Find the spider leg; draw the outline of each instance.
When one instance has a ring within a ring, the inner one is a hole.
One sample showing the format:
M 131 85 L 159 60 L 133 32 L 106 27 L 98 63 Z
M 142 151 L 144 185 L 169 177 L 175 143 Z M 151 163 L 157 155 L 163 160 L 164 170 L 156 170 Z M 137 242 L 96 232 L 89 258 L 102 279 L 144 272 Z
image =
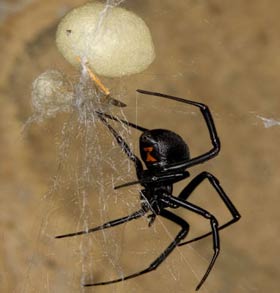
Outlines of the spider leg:
M 116 226 L 130 221 L 141 217 L 147 212 L 141 208 L 140 210 L 128 216 L 124 217 L 114 220 L 108 222 L 94 228 L 91 228 L 87 230 L 77 232 L 61 235 L 55 236 L 55 238 L 63 238 L 76 236 L 80 235 L 87 234 L 97 231 L 102 230 Z
M 185 238 L 189 230 L 189 226 L 187 222 L 181 218 L 167 210 L 162 210 L 160 214 L 159 215 L 177 224 L 182 227 L 182 228 L 175 238 L 159 257 L 149 265 L 149 267 L 139 272 L 126 276 L 125 277 L 113 280 L 104 282 L 94 283 L 85 284 L 84 286 L 88 287 L 89 286 L 95 286 L 111 284 L 119 282 L 139 276 L 154 270 L 161 264 L 176 247 L 181 240 Z
M 110 114 L 105 113 L 98 111 L 96 111 L 97 114 L 103 116 L 107 118 L 115 121 L 121 123 L 138 130 L 143 132 L 148 130 L 148 129 L 141 126 L 125 120 L 114 116 Z
M 207 126 L 209 133 L 211 141 L 213 147 L 207 152 L 203 154 L 189 160 L 180 162 L 178 163 L 169 165 L 164 168 L 166 171 L 170 170 L 174 170 L 184 168 L 188 168 L 206 161 L 209 160 L 218 154 L 220 150 L 220 143 L 212 115 L 207 105 L 197 102 L 189 100 L 160 93 L 137 89 L 137 92 L 148 95 L 151 95 L 160 97 L 173 100 L 184 103 L 192 105 L 199 108 L 202 114 Z
M 134 154 L 128 145 L 125 141 L 122 136 L 120 136 L 117 132 L 108 122 L 105 118 L 104 118 L 102 113 L 98 114 L 97 112 L 99 118 L 107 128 L 114 137 L 120 147 L 123 151 L 134 164 L 136 169 L 136 173 L 138 178 L 141 178 L 143 171 L 143 166 L 140 159 Z
M 164 200 L 165 203 L 170 204 L 171 207 L 175 205 L 182 207 L 193 212 L 202 216 L 210 221 L 211 229 L 212 229 L 213 241 L 213 248 L 214 252 L 211 260 L 206 272 L 196 288 L 196 291 L 199 290 L 207 278 L 210 272 L 213 267 L 216 260 L 219 254 L 220 248 L 218 222 L 214 216 L 207 211 L 191 203 L 182 200 L 173 196 L 169 195 Z
M 183 190 L 178 197 L 179 199 L 184 200 L 184 201 L 188 199 L 191 194 L 194 190 L 203 180 L 208 179 L 210 183 L 215 189 L 222 200 L 231 214 L 233 218 L 224 224 L 218 227 L 219 231 L 229 226 L 238 221 L 241 217 L 241 216 L 236 208 L 232 202 L 226 194 L 220 184 L 218 179 L 215 176 L 208 172 L 202 172 L 195 177 Z M 212 233 L 211 231 L 200 236 L 179 244 L 179 246 L 181 246 L 204 238 L 211 235 Z

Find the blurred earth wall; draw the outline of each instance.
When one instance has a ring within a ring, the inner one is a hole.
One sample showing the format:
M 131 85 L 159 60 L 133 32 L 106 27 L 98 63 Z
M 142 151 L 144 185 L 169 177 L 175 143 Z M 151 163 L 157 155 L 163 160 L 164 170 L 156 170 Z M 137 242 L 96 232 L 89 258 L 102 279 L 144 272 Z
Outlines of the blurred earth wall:
M 202 153 L 210 146 L 201 115 L 179 105 L 169 104 L 157 99 L 138 97 L 134 90 L 140 88 L 193 99 L 206 103 L 211 108 L 222 144 L 222 149 L 218 157 L 191 170 L 192 177 L 204 170 L 214 173 L 242 215 L 239 222 L 221 233 L 221 255 L 201 291 L 215 293 L 275 293 L 279 292 L 279 225 L 280 221 L 279 204 L 280 129 L 278 125 L 266 128 L 261 117 L 279 119 L 280 25 L 280 2 L 269 0 L 226 1 L 210 0 L 127 0 L 122 5 L 140 15 L 150 27 L 158 56 L 148 70 L 140 74 L 119 79 L 102 79 L 114 95 L 129 105 L 125 113 L 129 119 L 149 128 L 170 128 L 187 139 L 193 156 Z M 137 209 L 137 190 L 112 191 L 111 177 L 120 178 L 119 171 L 105 164 L 103 174 L 106 185 L 106 201 L 101 200 L 95 190 L 88 190 L 87 208 L 83 209 L 75 179 L 76 154 L 80 151 L 78 127 L 74 124 L 67 130 L 70 137 L 75 132 L 69 158 L 64 158 L 65 167 L 59 171 L 57 154 L 61 144 L 63 124 L 70 118 L 65 114 L 30 127 L 22 134 L 22 127 L 32 114 L 31 99 L 31 83 L 38 75 L 48 69 L 58 69 L 76 78 L 78 73 L 64 60 L 55 47 L 55 30 L 60 18 L 73 7 L 81 5 L 85 1 L 73 0 L 32 1 L 1 1 L 0 52 L 0 162 L 1 237 L 0 248 L 0 292 L 130 292 L 193 292 L 206 269 L 212 252 L 211 238 L 178 249 L 154 272 L 138 278 L 109 286 L 83 289 L 80 285 L 85 279 L 104 280 L 135 272 L 145 267 L 159 255 L 179 228 L 163 221 L 148 230 L 146 220 L 128 224 L 106 234 L 77 239 L 55 240 L 54 235 L 80 230 L 85 219 L 93 226 L 114 218 L 127 215 Z M 195 202 L 215 213 L 222 222 L 228 215 L 207 183 L 193 197 Z M 100 137 L 100 144 L 118 165 L 123 155 L 116 149 L 110 152 L 111 140 L 98 126 L 96 132 Z M 192 223 L 191 235 L 208 228 L 207 223 L 193 217 L 185 210 L 177 213 Z M 130 141 L 137 148 L 137 133 L 133 132 Z M 179 184 L 174 191 L 178 193 L 186 185 L 187 181 Z M 100 206 L 106 202 L 106 210 L 100 217 Z M 56 174 L 60 174 L 59 185 L 54 187 Z M 134 106 L 139 99 L 139 109 Z M 103 261 L 111 253 L 111 259 Z M 135 178 L 132 168 L 131 179 Z

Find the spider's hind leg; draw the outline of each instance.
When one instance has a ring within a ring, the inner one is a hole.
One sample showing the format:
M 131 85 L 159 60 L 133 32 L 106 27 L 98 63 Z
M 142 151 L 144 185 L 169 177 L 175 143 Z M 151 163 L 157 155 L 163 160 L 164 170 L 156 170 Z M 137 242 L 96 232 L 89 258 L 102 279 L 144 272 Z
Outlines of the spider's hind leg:
M 182 200 L 186 201 L 195 189 L 206 179 L 208 179 L 209 183 L 213 186 L 216 191 L 229 211 L 232 217 L 229 221 L 219 227 L 218 229 L 221 230 L 233 224 L 239 220 L 241 216 L 240 215 L 238 211 L 234 205 L 221 186 L 218 179 L 215 176 L 208 172 L 203 172 L 199 174 L 183 189 L 183 191 L 179 194 L 178 198 Z M 180 246 L 193 242 L 197 241 L 211 235 L 212 233 L 213 232 L 209 232 L 202 235 L 179 244 Z

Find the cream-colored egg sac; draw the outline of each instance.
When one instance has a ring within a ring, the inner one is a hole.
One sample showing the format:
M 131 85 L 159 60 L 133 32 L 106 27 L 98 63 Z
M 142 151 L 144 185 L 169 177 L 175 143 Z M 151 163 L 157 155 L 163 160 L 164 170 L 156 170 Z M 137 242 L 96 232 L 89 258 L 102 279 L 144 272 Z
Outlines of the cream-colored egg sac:
M 100 75 L 111 77 L 118 77 L 138 73 L 143 71 L 151 64 L 155 57 L 154 47 L 151 35 L 149 29 L 143 20 L 133 13 L 125 9 L 117 7 L 108 9 L 104 12 L 105 5 L 97 2 L 91 2 L 71 11 L 63 18 L 58 27 L 56 37 L 56 41 L 58 49 L 66 59 L 69 62 L 75 66 L 79 66 L 79 59 L 85 58 L 93 71 Z
M 34 81 L 32 85 L 32 103 L 34 111 L 38 114 L 43 117 L 51 117 L 55 116 L 59 112 L 69 112 L 72 108 L 72 103 L 74 98 L 73 89 L 72 85 L 65 75 L 59 71 L 55 70 L 48 70 L 37 77 Z

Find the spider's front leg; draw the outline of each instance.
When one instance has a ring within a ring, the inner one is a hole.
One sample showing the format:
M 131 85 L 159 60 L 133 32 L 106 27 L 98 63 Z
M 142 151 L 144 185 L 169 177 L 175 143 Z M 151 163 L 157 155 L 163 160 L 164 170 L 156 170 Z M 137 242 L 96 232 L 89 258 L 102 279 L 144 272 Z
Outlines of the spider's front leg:
M 149 267 L 141 271 L 121 278 L 109 281 L 94 283 L 85 284 L 84 286 L 88 287 L 91 286 L 96 286 L 112 284 L 136 277 L 150 272 L 156 269 L 168 256 L 176 247 L 180 242 L 181 240 L 185 238 L 189 230 L 189 226 L 187 222 L 178 216 L 174 214 L 169 211 L 163 209 L 159 215 L 175 223 L 180 226 L 181 226 L 181 229 L 175 238 L 159 257 L 149 265 Z
M 186 201 L 183 201 L 180 199 L 170 195 L 164 199 L 166 203 L 170 202 L 170 206 L 176 205 L 180 207 L 182 207 L 195 213 L 202 216 L 203 217 L 210 221 L 211 229 L 212 229 L 213 241 L 213 250 L 214 252 L 211 260 L 206 272 L 196 288 L 196 290 L 199 290 L 207 278 L 211 270 L 212 269 L 219 254 L 220 248 L 219 234 L 218 227 L 218 222 L 214 216 L 207 211 L 193 204 Z
M 63 238 L 76 236 L 80 235 L 87 234 L 101 230 L 102 230 L 116 226 L 130 221 L 141 217 L 145 215 L 146 211 L 142 209 L 140 209 L 140 210 L 128 216 L 124 217 L 111 221 L 108 222 L 94 228 L 92 228 L 85 230 L 72 233 L 65 234 L 56 236 L 55 238 Z

